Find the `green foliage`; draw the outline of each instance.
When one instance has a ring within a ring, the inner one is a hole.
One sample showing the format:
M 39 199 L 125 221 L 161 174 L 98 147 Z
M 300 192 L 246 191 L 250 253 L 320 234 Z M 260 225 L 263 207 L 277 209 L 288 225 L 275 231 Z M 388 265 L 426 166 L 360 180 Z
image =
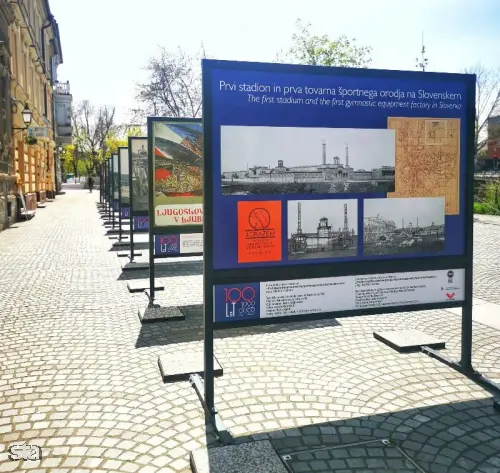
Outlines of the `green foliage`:
M 61 155 L 61 161 L 63 164 L 63 173 L 71 173 L 77 176 L 83 176 L 88 174 L 88 162 L 82 154 L 77 152 L 77 147 L 73 144 L 69 145 L 65 145 L 63 148 L 63 151 Z
M 478 198 L 476 196 L 476 202 L 474 202 L 474 213 L 496 215 L 500 214 L 500 182 L 495 182 L 486 184 L 480 189 Z
M 289 50 L 278 55 L 278 62 L 290 62 L 308 65 L 314 65 L 344 67 L 368 67 L 371 62 L 370 54 L 373 48 L 365 46 L 358 46 L 355 39 L 349 39 L 344 34 L 332 40 L 326 34 L 321 36 L 311 35 L 309 28 L 310 24 L 304 25 L 299 18 L 296 23 L 297 31 L 292 38 L 292 45 Z
M 484 158 L 489 157 L 488 150 L 484 148 L 477 154 L 478 159 L 479 158 Z
M 141 127 L 136 125 L 127 125 L 125 128 L 125 134 L 127 138 L 129 137 L 133 137 L 146 136 Z
M 483 203 L 478 202 L 474 202 L 474 214 L 488 214 L 493 213 L 491 208 L 485 204 Z
M 112 155 L 117 153 L 119 147 L 124 147 L 128 146 L 128 140 L 119 136 L 115 133 L 110 133 L 107 137 L 105 143 L 106 155 L 105 153 L 104 157 L 108 157 Z

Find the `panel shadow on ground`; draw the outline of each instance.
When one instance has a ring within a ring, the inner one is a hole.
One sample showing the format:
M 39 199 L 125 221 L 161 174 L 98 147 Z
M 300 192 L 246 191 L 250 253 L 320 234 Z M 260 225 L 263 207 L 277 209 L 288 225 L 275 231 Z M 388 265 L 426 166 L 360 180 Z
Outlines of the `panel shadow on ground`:
M 177 260 L 173 258 L 169 258 L 168 260 L 155 260 L 155 279 L 185 276 L 189 276 L 202 275 L 203 263 L 201 260 Z M 149 278 L 149 264 L 141 260 L 138 259 L 136 264 L 141 265 L 139 269 L 130 270 L 122 271 L 117 280 L 128 280 Z M 131 263 L 127 260 L 126 264 L 130 265 Z
M 136 343 L 136 348 L 156 346 L 164 346 L 190 342 L 203 342 L 203 304 L 190 304 L 185 305 L 176 306 L 186 318 L 183 320 L 163 321 L 143 323 Z M 326 319 L 328 320 L 305 322 L 299 322 L 283 324 L 276 324 L 214 331 L 214 338 L 219 339 L 269 333 L 295 331 L 313 329 L 320 327 L 335 327 L 341 325 L 337 319 Z M 161 304 L 162 307 L 168 307 L 168 304 Z M 147 307 L 147 299 L 145 299 L 144 306 Z M 164 288 L 168 291 L 168 287 Z
M 237 437 L 236 442 L 269 440 L 292 473 L 362 473 L 467 473 L 474 472 L 483 473 L 500 471 L 500 413 L 495 413 L 490 397 L 478 400 L 445 404 L 371 415 L 246 436 Z

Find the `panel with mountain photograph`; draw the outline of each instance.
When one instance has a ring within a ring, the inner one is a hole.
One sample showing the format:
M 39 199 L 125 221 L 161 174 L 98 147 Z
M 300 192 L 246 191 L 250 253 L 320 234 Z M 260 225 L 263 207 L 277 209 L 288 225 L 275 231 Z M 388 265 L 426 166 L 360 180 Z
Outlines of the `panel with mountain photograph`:
M 155 192 L 154 205 L 183 204 L 202 203 L 203 183 L 202 175 L 203 167 L 202 149 L 203 143 L 203 132 L 201 123 L 187 123 L 157 121 L 153 122 L 154 146 L 154 172 Z

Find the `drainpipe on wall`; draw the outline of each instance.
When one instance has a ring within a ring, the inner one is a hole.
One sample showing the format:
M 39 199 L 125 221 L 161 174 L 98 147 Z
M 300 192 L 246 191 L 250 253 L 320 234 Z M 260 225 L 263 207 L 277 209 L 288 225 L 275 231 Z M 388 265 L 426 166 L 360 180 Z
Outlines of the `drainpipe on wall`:
M 41 28 L 41 47 L 43 62 L 42 60 L 43 68 L 43 72 L 46 73 L 47 71 L 46 62 L 46 53 L 45 38 L 44 34 L 46 29 L 52 26 L 53 24 L 53 15 L 51 15 L 48 20 L 48 23 Z
M 4 203 L 3 201 L 4 209 L 3 230 L 5 230 L 10 227 L 9 226 L 8 205 L 9 207 L 8 200 L 8 188 L 7 181 L 4 181 L 3 183 Z
M 42 62 L 43 72 L 46 76 L 48 68 L 46 62 L 46 57 L 45 30 L 53 26 L 54 16 L 50 15 L 48 19 L 48 23 L 44 25 L 41 29 L 41 47 L 43 60 Z M 52 199 L 56 197 L 54 196 L 59 192 L 57 180 L 57 159 L 59 159 L 54 150 L 54 187 Z M 56 130 L 55 109 L 54 102 L 52 102 L 52 123 L 51 121 L 54 142 L 56 143 Z M 47 85 L 45 83 L 44 88 L 44 112 L 46 118 L 48 114 L 47 89 Z M 53 78 L 51 74 L 49 74 L 50 78 L 50 84 L 53 85 Z M 52 73 L 52 69 L 50 66 L 50 70 Z

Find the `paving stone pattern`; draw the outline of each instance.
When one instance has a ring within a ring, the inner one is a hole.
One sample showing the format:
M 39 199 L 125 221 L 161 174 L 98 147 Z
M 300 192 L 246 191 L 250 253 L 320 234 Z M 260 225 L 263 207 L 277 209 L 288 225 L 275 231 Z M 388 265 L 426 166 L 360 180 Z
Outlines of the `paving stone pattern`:
M 140 324 L 137 311 L 148 306 L 145 294 L 129 294 L 126 282 L 147 280 L 147 271 L 122 272 L 120 262 L 95 207 L 96 193 L 70 189 L 30 220 L 0 234 L 0 471 L 64 472 L 189 472 L 189 451 L 218 444 L 205 418 L 196 393 L 187 381 L 163 384 L 158 366 L 158 355 L 200 348 L 202 341 L 202 267 L 200 258 L 177 258 L 158 273 L 158 282 L 166 286 L 156 301 L 163 307 L 177 305 L 187 318 L 183 321 Z M 448 311 L 428 311 L 219 331 L 215 343 L 215 353 L 225 372 L 216 382 L 216 405 L 225 424 L 240 441 L 270 440 L 280 455 L 295 454 L 293 468 L 309 450 L 388 438 L 427 472 L 500 472 L 500 414 L 492 409 L 491 395 L 473 382 L 422 353 L 400 354 L 374 339 L 373 331 L 417 329 L 446 341 L 446 355 L 459 357 L 460 317 Z M 500 218 L 478 219 L 475 225 L 475 295 L 483 300 L 500 303 L 498 288 L 500 283 Z M 474 323 L 474 367 L 500 383 L 500 331 Z M 8 446 L 25 441 L 43 447 L 44 457 L 41 462 L 8 460 Z M 308 460 L 309 471 L 326 471 L 323 464 Z M 364 471 L 353 467 L 330 471 Z

